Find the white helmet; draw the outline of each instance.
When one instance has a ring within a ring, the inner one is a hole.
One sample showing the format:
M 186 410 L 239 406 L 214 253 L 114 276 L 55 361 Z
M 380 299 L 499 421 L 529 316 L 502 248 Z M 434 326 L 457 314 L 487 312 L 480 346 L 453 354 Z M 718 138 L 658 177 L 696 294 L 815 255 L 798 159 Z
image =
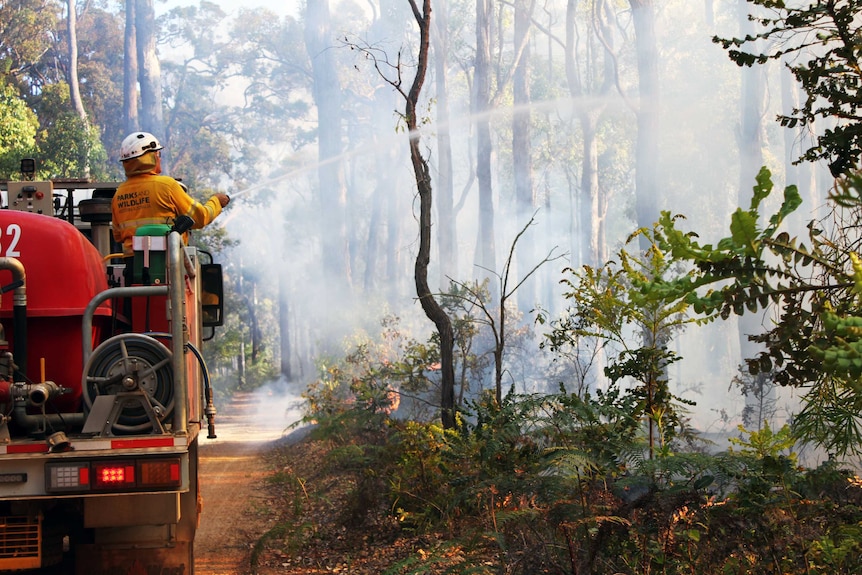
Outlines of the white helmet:
M 157 151 L 163 149 L 163 147 L 155 136 L 146 132 L 134 132 L 125 138 L 121 144 L 120 157 L 121 162 L 141 156 L 146 152 Z

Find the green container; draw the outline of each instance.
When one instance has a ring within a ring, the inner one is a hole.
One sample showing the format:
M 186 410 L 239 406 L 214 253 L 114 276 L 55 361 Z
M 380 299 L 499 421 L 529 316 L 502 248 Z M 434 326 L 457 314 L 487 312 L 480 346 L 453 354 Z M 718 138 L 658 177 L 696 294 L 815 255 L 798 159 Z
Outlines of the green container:
M 167 236 L 171 226 L 163 224 L 152 224 L 139 227 L 133 239 L 134 258 L 133 267 L 133 283 L 140 285 L 158 285 L 166 282 L 166 266 Z

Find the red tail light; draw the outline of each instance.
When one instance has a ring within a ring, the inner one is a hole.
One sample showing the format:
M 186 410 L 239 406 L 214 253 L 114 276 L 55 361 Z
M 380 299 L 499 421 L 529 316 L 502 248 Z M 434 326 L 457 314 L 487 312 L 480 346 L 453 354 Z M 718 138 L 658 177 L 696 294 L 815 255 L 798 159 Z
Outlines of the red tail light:
M 182 482 L 181 461 L 179 457 L 162 459 L 50 462 L 45 465 L 46 491 L 50 493 L 125 492 L 136 490 L 164 490 L 180 488 Z
M 97 490 L 130 487 L 135 486 L 135 466 L 134 462 L 111 462 L 107 463 L 97 463 L 93 464 L 94 474 L 93 488 Z
M 180 471 L 179 460 L 155 460 L 140 462 L 140 483 L 142 487 L 147 487 L 178 486 L 180 482 Z

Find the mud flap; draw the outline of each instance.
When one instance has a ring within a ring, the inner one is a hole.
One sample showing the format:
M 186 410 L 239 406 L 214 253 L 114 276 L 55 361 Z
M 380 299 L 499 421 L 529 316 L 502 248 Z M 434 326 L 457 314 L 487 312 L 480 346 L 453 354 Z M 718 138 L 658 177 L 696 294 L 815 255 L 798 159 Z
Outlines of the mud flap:
M 178 542 L 170 547 L 146 548 L 131 548 L 125 549 L 101 547 L 97 545 L 81 545 L 76 548 L 76 575 L 193 575 L 192 546 L 191 542 Z

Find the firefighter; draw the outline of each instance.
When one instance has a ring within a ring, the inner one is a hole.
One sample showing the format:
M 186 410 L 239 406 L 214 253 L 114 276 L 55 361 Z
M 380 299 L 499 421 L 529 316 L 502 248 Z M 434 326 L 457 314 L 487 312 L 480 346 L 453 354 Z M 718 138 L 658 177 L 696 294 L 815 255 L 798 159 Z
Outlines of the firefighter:
M 112 201 L 113 238 L 123 245 L 123 253 L 127 263 L 134 255 L 132 241 L 136 231 L 141 226 L 151 224 L 173 224 L 176 216 L 189 215 L 195 222 L 193 228 L 198 229 L 210 224 L 230 202 L 229 196 L 223 193 L 216 193 L 203 204 L 190 196 L 183 185 L 173 178 L 161 174 L 161 151 L 163 147 L 155 136 L 146 132 L 134 132 L 125 138 L 121 145 L 120 156 L 127 179 L 118 186 Z M 132 266 L 127 264 L 127 271 Z

